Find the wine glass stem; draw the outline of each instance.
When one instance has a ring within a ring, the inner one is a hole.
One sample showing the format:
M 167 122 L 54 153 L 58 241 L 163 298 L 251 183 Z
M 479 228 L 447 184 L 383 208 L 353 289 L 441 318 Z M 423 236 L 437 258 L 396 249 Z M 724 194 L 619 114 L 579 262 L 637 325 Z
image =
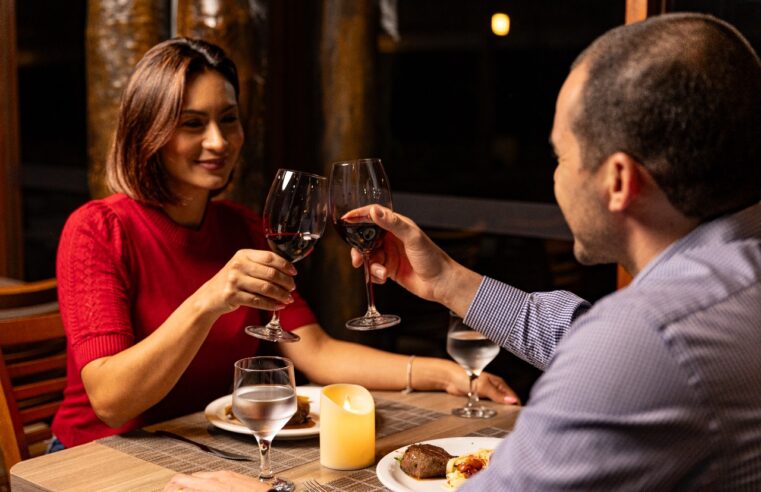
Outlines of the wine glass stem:
M 363 253 L 363 259 L 365 278 L 365 282 L 368 308 L 365 317 L 373 317 L 381 315 L 377 310 L 374 303 L 374 299 L 373 284 L 370 269 L 370 258 L 369 253 Z
M 271 319 L 266 326 L 270 331 L 279 331 L 282 329 L 281 325 L 279 321 L 279 311 L 274 309 Z
M 478 406 L 479 400 L 476 388 L 476 381 L 479 376 L 469 371 L 469 384 L 468 401 L 466 406 L 469 408 L 474 408 Z
M 273 474 L 271 469 L 270 458 L 270 449 L 271 441 L 264 439 L 259 439 L 258 442 L 260 454 L 260 469 L 259 480 L 269 480 L 273 478 Z

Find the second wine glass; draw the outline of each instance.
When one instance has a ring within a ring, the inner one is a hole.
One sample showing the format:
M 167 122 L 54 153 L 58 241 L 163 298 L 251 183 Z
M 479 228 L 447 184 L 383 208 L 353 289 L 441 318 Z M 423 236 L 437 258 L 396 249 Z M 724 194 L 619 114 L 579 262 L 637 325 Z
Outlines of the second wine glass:
M 289 262 L 296 262 L 310 255 L 323 232 L 327 219 L 327 179 L 322 176 L 293 170 L 279 169 L 272 183 L 266 200 L 263 217 L 265 236 L 271 249 Z M 301 338 L 282 329 L 276 309 L 269 323 L 265 326 L 249 326 L 244 329 L 247 334 L 270 341 L 281 342 L 296 342 Z
M 463 323 L 463 319 L 450 312 L 450 322 L 447 337 L 447 353 L 465 369 L 470 381 L 469 385 L 468 400 L 465 406 L 453 409 L 451 414 L 467 418 L 488 418 L 497 414 L 494 410 L 486 408 L 480 404 L 475 382 L 483 370 L 499 353 L 499 346 L 479 332 L 473 330 Z
M 391 192 L 389 182 L 380 159 L 367 158 L 334 163 L 332 167 L 330 181 L 330 211 L 333 223 L 337 231 L 346 242 L 358 250 L 363 256 L 368 309 L 365 315 L 349 320 L 346 324 L 347 328 L 360 331 L 373 330 L 391 327 L 400 322 L 400 317 L 396 315 L 379 313 L 375 306 L 372 279 L 370 272 L 370 254 L 381 246 L 386 231 L 377 225 L 368 217 L 347 218 L 346 214 L 351 211 L 368 205 L 377 204 L 392 208 Z

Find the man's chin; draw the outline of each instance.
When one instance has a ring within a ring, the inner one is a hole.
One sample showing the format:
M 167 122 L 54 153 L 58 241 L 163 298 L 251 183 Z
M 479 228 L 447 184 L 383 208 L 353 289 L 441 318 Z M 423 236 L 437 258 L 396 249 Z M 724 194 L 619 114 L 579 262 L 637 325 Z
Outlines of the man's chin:
M 617 260 L 610 258 L 610 255 L 605 255 L 597 253 L 587 248 L 586 248 L 577 241 L 575 240 L 573 250 L 574 256 L 581 265 L 588 266 L 592 266 L 604 264 L 612 264 L 617 263 Z

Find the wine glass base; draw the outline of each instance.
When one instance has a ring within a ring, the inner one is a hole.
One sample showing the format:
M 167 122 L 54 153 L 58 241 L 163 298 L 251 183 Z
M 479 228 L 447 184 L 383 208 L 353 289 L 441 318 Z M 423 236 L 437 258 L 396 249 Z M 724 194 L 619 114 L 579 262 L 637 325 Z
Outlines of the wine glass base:
M 275 478 L 271 480 L 263 480 L 266 484 L 270 486 L 270 491 L 283 492 L 293 492 L 295 488 L 294 483 L 288 480 L 283 479 L 279 478 Z
M 464 418 L 481 418 L 483 419 L 490 418 L 496 415 L 497 412 L 491 409 L 480 407 L 468 407 L 458 408 L 452 409 L 451 413 L 456 416 Z
M 300 337 L 292 333 L 282 330 L 276 330 L 263 326 L 249 326 L 244 329 L 246 334 L 265 340 L 275 342 L 281 342 L 290 343 L 299 341 Z
M 372 316 L 365 316 L 352 319 L 345 324 L 346 328 L 357 331 L 368 331 L 388 328 L 396 325 L 400 323 L 401 319 L 399 316 L 390 314 L 382 314 L 384 315 Z

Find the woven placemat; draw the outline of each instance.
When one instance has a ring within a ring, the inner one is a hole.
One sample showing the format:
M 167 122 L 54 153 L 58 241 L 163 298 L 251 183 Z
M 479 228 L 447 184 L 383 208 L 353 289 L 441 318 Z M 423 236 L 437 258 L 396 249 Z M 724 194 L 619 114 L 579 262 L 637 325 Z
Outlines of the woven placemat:
M 376 474 L 375 465 L 358 471 L 327 483 L 322 486 L 330 491 L 344 491 L 349 490 L 353 492 L 367 492 L 386 491 L 388 490 L 378 479 Z M 467 437 L 504 437 L 508 432 L 503 429 L 492 427 L 487 427 L 467 435 Z
M 163 423 L 161 428 L 220 449 L 253 457 L 251 462 L 238 462 L 215 457 L 206 453 L 191 445 L 140 430 L 102 439 L 97 442 L 124 453 L 178 472 L 187 473 L 228 469 L 248 475 L 258 474 L 259 461 L 256 441 L 252 436 L 227 432 L 210 425 L 201 411 Z M 441 418 L 444 414 L 426 409 L 388 400 L 376 399 L 376 439 Z M 271 461 L 274 474 L 319 459 L 319 449 L 318 436 L 301 440 L 275 440 L 271 450 Z

